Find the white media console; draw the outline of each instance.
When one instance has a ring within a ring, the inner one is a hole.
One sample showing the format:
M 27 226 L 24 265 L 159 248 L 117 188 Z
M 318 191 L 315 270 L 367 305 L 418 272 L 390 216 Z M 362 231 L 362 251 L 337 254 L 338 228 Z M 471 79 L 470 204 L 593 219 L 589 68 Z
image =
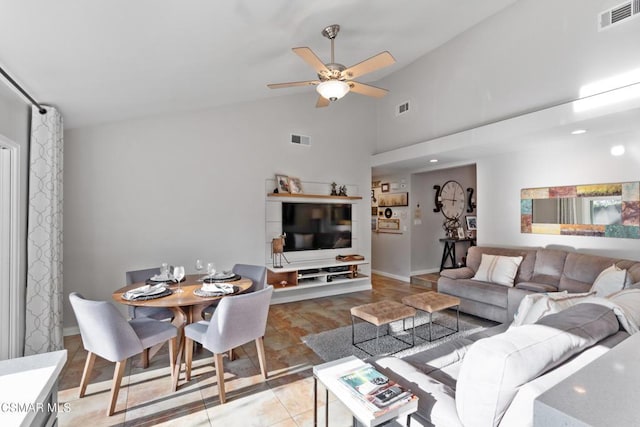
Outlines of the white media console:
M 274 286 L 274 292 L 271 303 L 283 303 L 301 300 L 341 294 L 371 289 L 371 282 L 369 277 L 360 273 L 358 267 L 369 263 L 365 260 L 341 261 L 331 259 L 287 264 L 280 268 L 276 268 L 270 265 L 267 266 L 267 283 Z

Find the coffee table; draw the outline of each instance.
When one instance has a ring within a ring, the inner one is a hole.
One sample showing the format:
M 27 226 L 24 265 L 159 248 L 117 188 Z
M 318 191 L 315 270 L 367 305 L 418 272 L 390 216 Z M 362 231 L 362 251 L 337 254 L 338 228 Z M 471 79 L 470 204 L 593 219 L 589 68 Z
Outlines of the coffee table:
M 350 311 L 352 319 L 352 344 L 367 354 L 373 355 L 358 345 L 372 340 L 375 338 L 366 339 L 358 342 L 355 339 L 355 332 L 356 318 L 365 322 L 376 326 L 376 348 L 378 353 L 380 352 L 379 343 L 380 331 L 380 327 L 386 325 L 387 327 L 387 335 L 395 339 L 412 347 L 415 345 L 415 309 L 399 302 L 388 300 L 380 301 L 363 305 L 352 307 Z M 391 333 L 390 324 L 396 321 L 403 320 L 403 330 L 407 330 L 404 323 L 407 318 L 412 318 L 413 324 L 412 343 L 407 342 L 395 336 Z
M 416 397 L 403 404 L 377 416 L 366 407 L 360 399 L 354 396 L 352 391 L 348 390 L 339 380 L 341 376 L 365 365 L 364 361 L 354 356 L 349 356 L 344 358 L 318 365 L 313 367 L 314 384 L 314 426 L 318 425 L 317 409 L 318 399 L 318 380 L 325 388 L 325 426 L 328 426 L 329 412 L 329 392 L 333 393 L 339 401 L 345 405 L 353 415 L 353 425 L 356 426 L 356 420 L 366 427 L 374 427 L 398 418 L 407 416 L 406 426 L 410 426 L 411 414 L 417 411 L 418 403 L 418 398 Z
M 456 307 L 456 329 L 454 330 L 445 325 L 437 323 L 436 324 L 452 331 L 450 334 L 447 334 L 440 337 L 438 339 L 445 337 L 459 331 L 459 311 L 460 299 L 456 297 L 432 291 L 406 296 L 402 298 L 402 303 L 421 311 L 427 312 L 429 315 L 429 337 L 428 341 L 432 341 L 432 326 L 433 322 L 432 317 L 434 312 L 442 311 L 448 308 Z M 425 336 L 420 338 L 422 338 L 426 340 Z

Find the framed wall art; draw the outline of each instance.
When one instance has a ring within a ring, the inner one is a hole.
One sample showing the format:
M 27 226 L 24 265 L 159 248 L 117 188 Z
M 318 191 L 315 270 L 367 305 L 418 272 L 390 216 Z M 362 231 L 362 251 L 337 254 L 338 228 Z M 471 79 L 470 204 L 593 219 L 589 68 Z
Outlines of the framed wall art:
M 400 219 L 394 218 L 378 218 L 378 232 L 400 233 Z
M 388 193 L 380 194 L 378 198 L 378 207 L 387 207 L 408 206 L 409 201 L 407 192 L 400 193 Z

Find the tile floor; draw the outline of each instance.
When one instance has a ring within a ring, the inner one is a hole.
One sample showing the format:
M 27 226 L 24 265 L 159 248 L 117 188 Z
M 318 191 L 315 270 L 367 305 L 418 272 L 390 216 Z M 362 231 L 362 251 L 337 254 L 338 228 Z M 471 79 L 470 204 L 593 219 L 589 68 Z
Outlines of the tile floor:
M 312 366 L 323 362 L 299 339 L 303 336 L 351 324 L 349 309 L 353 306 L 387 298 L 397 300 L 408 294 L 424 292 L 424 288 L 411 286 L 407 283 L 374 275 L 372 279 L 373 289 L 349 294 L 271 306 L 265 338 L 265 346 L 269 379 L 263 382 L 259 367 L 255 345 L 250 343 L 236 350 L 237 358 L 231 362 L 225 359 L 225 382 L 228 402 L 223 405 L 219 403 L 211 353 L 204 349 L 194 355 L 194 368 L 191 381 L 186 383 L 182 371 L 178 390 L 171 394 L 167 345 L 163 346 L 146 369 L 141 369 L 139 359 L 135 357 L 129 360 L 114 416 L 106 417 L 106 411 L 114 364 L 97 358 L 85 398 L 78 399 L 78 388 L 86 355 L 79 335 L 65 337 L 65 347 L 68 351 L 68 361 L 62 373 L 59 386 L 59 403 L 70 402 L 70 411 L 59 415 L 59 426 L 243 426 L 259 426 L 298 427 L 313 425 L 313 387 Z M 351 426 L 351 414 L 338 402 L 330 398 L 330 426 Z M 324 409 L 319 405 L 320 423 L 324 426 Z M 318 396 L 325 396 L 321 390 Z

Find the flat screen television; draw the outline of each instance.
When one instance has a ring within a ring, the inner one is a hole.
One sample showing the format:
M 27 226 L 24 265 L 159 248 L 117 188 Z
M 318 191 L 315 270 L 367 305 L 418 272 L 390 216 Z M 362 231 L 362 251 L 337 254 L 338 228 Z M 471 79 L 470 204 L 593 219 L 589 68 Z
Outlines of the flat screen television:
M 352 204 L 320 203 L 304 203 L 282 202 L 282 230 L 286 234 L 284 252 L 327 249 L 346 248 L 352 247 Z

